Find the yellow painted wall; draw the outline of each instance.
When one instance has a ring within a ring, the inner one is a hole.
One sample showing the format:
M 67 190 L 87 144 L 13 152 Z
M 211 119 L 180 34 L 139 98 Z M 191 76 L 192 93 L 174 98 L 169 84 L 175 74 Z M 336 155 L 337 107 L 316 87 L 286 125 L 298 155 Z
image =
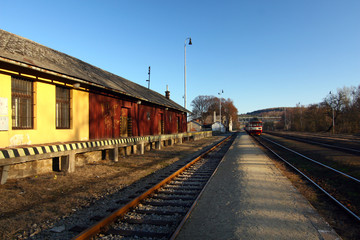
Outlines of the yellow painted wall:
M 73 89 L 71 91 L 72 116 L 70 129 L 56 129 L 55 121 L 56 87 L 54 84 L 41 82 L 34 82 L 34 89 L 35 93 L 34 98 L 34 129 L 24 130 L 20 129 L 12 130 L 11 111 L 11 76 L 2 74 L 0 74 L 0 98 L 8 98 L 8 117 L 9 131 L 0 131 L 0 148 L 13 147 L 20 145 L 26 145 L 73 141 L 89 140 L 89 94 L 86 92 Z
M 9 118 L 8 119 L 8 126 L 10 130 L 11 128 L 11 90 L 10 92 L 11 86 L 11 77 L 7 75 L 0 74 L 0 98 L 3 99 L 7 99 L 8 113 L 5 115 L 1 114 L 0 117 L 3 122 L 5 117 Z M 8 146 L 9 140 L 11 135 L 10 135 L 9 131 L 4 131 L 0 130 L 0 148 L 3 147 Z

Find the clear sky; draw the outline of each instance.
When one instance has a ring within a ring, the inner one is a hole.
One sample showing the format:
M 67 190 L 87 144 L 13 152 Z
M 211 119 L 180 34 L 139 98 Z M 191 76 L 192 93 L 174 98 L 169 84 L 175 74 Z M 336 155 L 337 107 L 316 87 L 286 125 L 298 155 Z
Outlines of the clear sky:
M 65 53 L 120 76 L 147 87 L 148 67 L 151 66 L 151 89 L 163 94 L 168 84 L 172 100 L 182 105 L 184 104 L 184 42 L 187 37 L 191 37 L 193 45 L 187 47 L 187 108 L 191 110 L 190 103 L 198 95 L 217 95 L 223 89 L 222 97 L 232 99 L 240 114 L 270 107 L 293 107 L 299 102 L 303 105 L 321 102 L 328 93 L 344 86 L 360 86 L 360 0 L 223 0 L 219 1 L 205 0 L 176 1 L 172 0 L 65 0 L 57 1 L 1 0 L 0 13 L 0 28 Z

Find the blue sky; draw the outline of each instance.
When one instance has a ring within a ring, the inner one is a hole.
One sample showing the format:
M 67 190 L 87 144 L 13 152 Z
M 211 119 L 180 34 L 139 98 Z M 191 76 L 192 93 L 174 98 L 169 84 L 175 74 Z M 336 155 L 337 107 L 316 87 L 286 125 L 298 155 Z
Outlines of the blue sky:
M 191 110 L 190 103 L 198 95 L 217 95 L 223 89 L 222 97 L 232 99 L 240 114 L 264 108 L 279 107 L 293 107 L 299 102 L 303 105 L 321 102 L 328 93 L 344 86 L 360 86 L 360 0 L 259 0 L 185 1 L 165 0 L 161 1 L 137 0 L 82 0 L 42 1 L 2 0 L 0 10 L 0 28 L 72 56 L 147 87 L 148 67 L 151 66 L 151 89 L 163 94 L 168 84 L 172 100 L 183 105 L 184 85 L 184 42 L 187 37 L 192 37 L 193 46 L 187 46 L 187 108 Z

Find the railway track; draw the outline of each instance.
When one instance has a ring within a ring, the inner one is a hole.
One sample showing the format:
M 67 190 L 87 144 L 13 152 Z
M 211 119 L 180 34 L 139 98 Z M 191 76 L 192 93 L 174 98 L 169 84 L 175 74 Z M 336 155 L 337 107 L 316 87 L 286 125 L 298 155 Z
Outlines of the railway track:
M 285 163 L 309 182 L 324 194 L 341 209 L 345 212 L 347 216 L 351 219 L 350 222 L 354 223 L 358 228 L 353 231 L 359 231 L 358 226 L 360 226 L 360 193 L 359 164 L 360 160 L 357 153 L 337 148 L 330 148 L 335 150 L 329 150 L 330 146 L 316 146 L 316 148 L 326 147 L 328 149 L 326 150 L 319 151 L 312 156 L 304 156 L 315 150 L 305 150 L 305 145 L 303 140 L 300 140 L 302 146 L 298 146 L 296 151 L 285 145 L 291 145 L 293 146 L 300 145 L 300 143 L 295 143 L 296 138 L 291 138 L 291 144 L 285 144 L 290 141 L 278 138 L 280 137 L 271 137 L 274 139 L 270 139 L 267 137 L 262 136 L 260 137 L 254 137 L 258 142 L 279 159 Z M 358 162 L 354 165 L 348 164 L 347 167 L 345 163 L 335 163 L 329 160 L 329 155 L 333 154 L 335 157 L 344 156 L 344 159 L 352 155 L 353 163 Z M 325 155 L 320 156 L 318 152 L 328 155 L 325 160 Z M 347 152 L 339 154 L 339 150 Z M 305 154 L 299 152 L 301 151 L 307 152 Z M 307 144 L 313 144 L 315 143 L 307 142 Z M 282 144 L 279 143 L 281 140 Z
M 327 137 L 321 136 L 299 135 L 295 135 L 273 132 L 266 132 L 266 134 L 276 136 L 306 143 L 313 144 L 328 148 L 346 152 L 358 155 L 360 155 L 360 140 L 356 139 L 347 139 L 341 138 Z
M 231 145 L 235 137 L 234 135 L 227 138 L 200 156 L 196 158 L 169 176 L 165 176 L 159 183 L 154 183 L 145 191 L 136 196 L 131 196 L 133 199 L 128 202 L 119 201 L 119 205 L 124 205 L 118 209 L 114 209 L 112 213 L 105 217 L 98 216 L 98 222 L 83 231 L 72 239 L 132 239 L 136 238 L 147 239 L 174 239 L 202 192 L 223 157 Z

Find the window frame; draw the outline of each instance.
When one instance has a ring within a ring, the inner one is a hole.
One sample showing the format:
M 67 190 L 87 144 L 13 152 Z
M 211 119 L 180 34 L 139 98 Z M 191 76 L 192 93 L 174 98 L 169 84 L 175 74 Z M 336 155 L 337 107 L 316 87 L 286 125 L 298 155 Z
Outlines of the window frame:
M 56 84 L 55 95 L 55 125 L 56 129 L 71 129 L 71 89 L 61 86 L 57 86 Z M 66 96 L 62 95 L 65 91 L 66 92 Z M 61 89 L 63 92 L 59 91 Z
M 11 76 L 11 92 L 12 124 L 12 129 L 16 130 L 19 129 L 34 129 L 34 81 L 19 77 L 15 76 Z

